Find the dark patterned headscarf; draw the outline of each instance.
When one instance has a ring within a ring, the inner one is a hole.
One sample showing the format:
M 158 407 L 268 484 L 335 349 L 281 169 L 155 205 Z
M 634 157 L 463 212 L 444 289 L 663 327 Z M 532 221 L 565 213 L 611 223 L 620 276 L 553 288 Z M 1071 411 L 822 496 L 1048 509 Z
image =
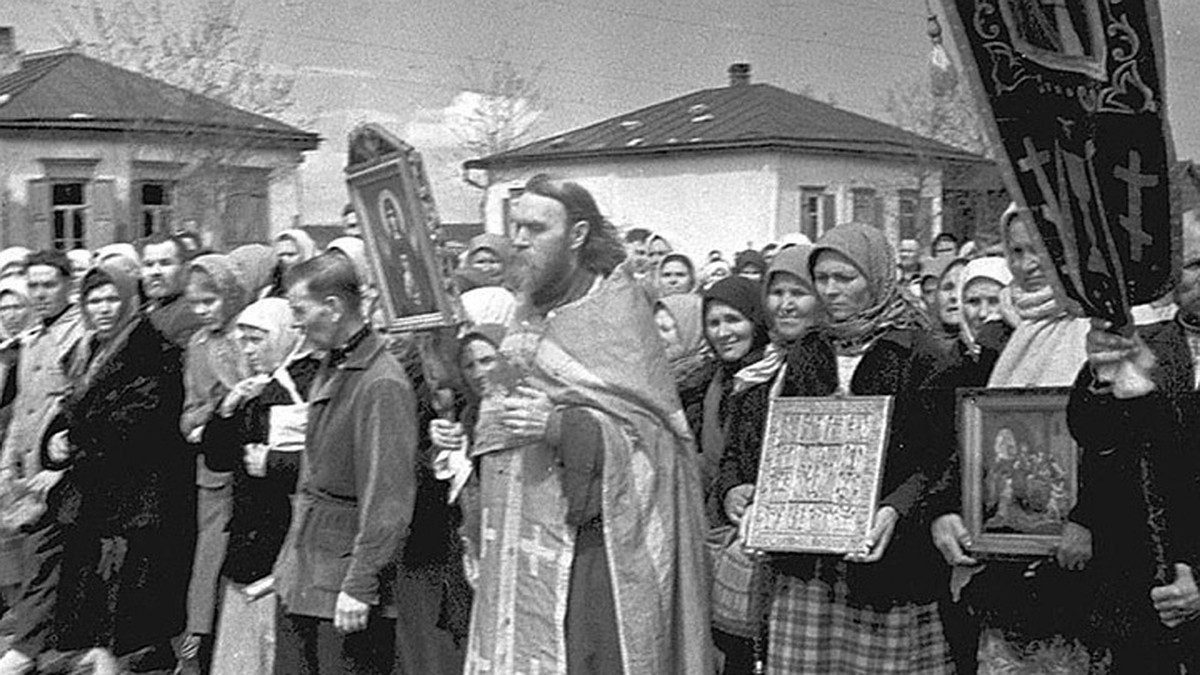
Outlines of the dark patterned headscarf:
M 896 279 L 894 252 L 883 232 L 873 227 L 852 223 L 838 226 L 828 231 L 816 242 L 810 258 L 810 272 L 814 269 L 821 253 L 827 251 L 835 252 L 847 258 L 866 279 L 871 293 L 872 305 L 855 315 L 843 320 L 831 320 L 825 328 L 839 354 L 846 355 L 861 354 L 886 332 L 898 329 L 913 329 L 930 330 L 928 317 L 901 289 Z

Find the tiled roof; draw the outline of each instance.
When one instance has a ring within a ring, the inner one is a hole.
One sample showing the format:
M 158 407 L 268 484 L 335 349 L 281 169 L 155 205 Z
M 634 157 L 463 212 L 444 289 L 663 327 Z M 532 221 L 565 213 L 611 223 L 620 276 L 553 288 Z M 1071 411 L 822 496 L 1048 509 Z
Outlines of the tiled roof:
M 753 148 L 920 158 L 966 162 L 987 162 L 986 158 L 769 84 L 743 84 L 703 90 L 544 139 L 508 151 L 467 161 L 466 168 L 487 168 L 504 165 L 578 158 L 640 155 Z
M 187 133 L 214 133 L 254 139 L 265 146 L 277 145 L 304 150 L 315 149 L 319 141 L 318 136 L 270 118 L 242 110 L 208 97 L 196 94 L 135 72 L 69 50 L 40 53 L 23 57 L 18 71 L 0 77 L 0 129 L 34 129 Z

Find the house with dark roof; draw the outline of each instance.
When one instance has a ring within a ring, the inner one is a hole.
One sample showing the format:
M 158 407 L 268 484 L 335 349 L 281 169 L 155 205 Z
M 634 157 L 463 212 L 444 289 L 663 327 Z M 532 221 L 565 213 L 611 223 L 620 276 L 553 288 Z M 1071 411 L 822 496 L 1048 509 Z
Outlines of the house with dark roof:
M 973 176 L 992 163 L 983 157 L 769 84 L 751 83 L 749 64 L 733 64 L 728 86 L 701 90 L 506 151 L 465 162 L 467 171 L 487 171 L 490 185 L 484 212 L 488 231 L 507 231 L 507 207 L 529 177 L 544 172 L 571 178 L 590 188 L 612 222 L 621 228 L 641 226 L 662 234 L 676 247 L 697 257 L 715 248 L 728 253 L 751 246 L 757 247 L 799 233 L 813 239 L 837 223 L 859 221 L 885 228 L 891 239 L 914 238 L 926 241 L 951 225 L 943 217 L 943 198 L 950 176 Z
M 319 136 L 67 49 L 24 55 L 16 50 L 12 29 L 0 27 L 0 244 L 31 247 L 90 248 L 117 241 L 130 241 L 158 231 L 195 230 L 220 247 L 261 240 L 300 219 L 300 167 L 305 153 L 318 147 Z

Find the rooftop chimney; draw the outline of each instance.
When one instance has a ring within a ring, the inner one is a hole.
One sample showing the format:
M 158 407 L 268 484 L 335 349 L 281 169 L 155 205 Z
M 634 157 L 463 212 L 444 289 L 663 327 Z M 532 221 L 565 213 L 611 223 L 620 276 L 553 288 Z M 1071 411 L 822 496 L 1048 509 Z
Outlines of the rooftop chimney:
M 745 86 L 750 84 L 751 65 L 748 63 L 734 63 L 728 67 L 729 78 L 731 87 L 741 86 Z
M 16 72 L 20 67 L 20 55 L 16 48 L 15 29 L 11 26 L 0 26 L 0 76 Z

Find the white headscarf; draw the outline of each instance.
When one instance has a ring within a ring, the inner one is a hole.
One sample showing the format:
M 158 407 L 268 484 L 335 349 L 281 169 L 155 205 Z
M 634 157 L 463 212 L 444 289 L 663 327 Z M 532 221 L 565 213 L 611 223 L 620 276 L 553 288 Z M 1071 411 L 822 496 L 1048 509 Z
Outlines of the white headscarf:
M 508 326 L 513 317 L 516 306 L 515 296 L 509 291 L 500 286 L 483 286 L 463 293 L 460 298 L 466 318 L 472 325 L 493 324 Z
M 970 260 L 964 268 L 961 280 L 957 288 L 958 300 L 958 307 L 965 308 L 964 297 L 966 288 L 975 280 L 985 279 L 994 281 L 1004 287 L 1008 287 L 1011 283 L 1013 278 L 1005 259 L 993 256 Z M 975 348 L 975 337 L 964 315 L 960 325 L 961 336 L 968 347 Z

